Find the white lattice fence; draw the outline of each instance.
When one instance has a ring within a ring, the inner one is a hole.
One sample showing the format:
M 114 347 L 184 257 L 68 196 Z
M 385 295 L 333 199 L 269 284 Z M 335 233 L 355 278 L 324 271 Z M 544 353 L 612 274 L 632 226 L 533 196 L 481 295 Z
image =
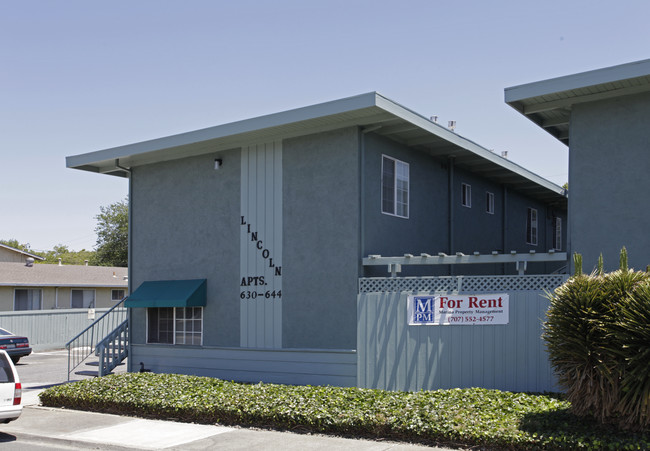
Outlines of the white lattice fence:
M 555 275 L 537 275 L 479 276 L 416 277 L 359 278 L 359 293 L 410 292 L 490 292 L 529 291 L 552 291 L 567 280 L 567 275 L 559 274 Z

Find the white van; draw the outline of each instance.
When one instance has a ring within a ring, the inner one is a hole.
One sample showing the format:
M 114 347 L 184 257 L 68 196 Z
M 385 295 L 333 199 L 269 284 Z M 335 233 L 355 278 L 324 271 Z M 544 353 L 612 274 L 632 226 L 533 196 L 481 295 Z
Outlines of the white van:
M 21 399 L 22 397 L 22 387 L 16 370 L 8 354 L 4 351 L 0 349 L 0 423 L 7 423 L 17 419 L 20 415 L 22 411 Z

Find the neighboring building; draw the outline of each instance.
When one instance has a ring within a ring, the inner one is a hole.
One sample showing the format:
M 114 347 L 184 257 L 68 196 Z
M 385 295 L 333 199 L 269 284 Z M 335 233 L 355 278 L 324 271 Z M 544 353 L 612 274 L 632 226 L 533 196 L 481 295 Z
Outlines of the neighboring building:
M 25 263 L 26 259 L 30 258 L 41 261 L 46 260 L 43 257 L 33 254 L 2 244 L 0 244 L 0 262 Z
M 374 92 L 349 98 L 122 147 L 68 157 L 68 167 L 130 178 L 130 284 L 137 289 L 129 299 L 131 348 L 129 362 L 144 362 L 156 371 L 200 374 L 235 380 L 352 385 L 356 382 L 357 302 L 359 276 L 386 275 L 386 267 L 364 266 L 363 258 L 372 255 L 395 256 L 445 253 L 451 256 L 481 254 L 539 253 L 566 249 L 566 197 L 562 188 Z M 402 266 L 400 275 L 495 274 L 516 274 L 515 264 L 490 263 L 482 265 L 414 267 Z M 547 273 L 561 269 L 565 262 L 531 263 L 527 272 Z
M 34 264 L 30 265 L 0 262 L 0 311 L 36 310 L 82 308 L 108 308 L 114 306 L 128 294 L 127 268 L 72 265 Z
M 650 128 L 647 121 L 650 116 L 650 59 L 513 87 L 505 89 L 505 101 L 569 147 L 569 251 L 583 254 L 584 270 L 588 272 L 602 253 L 606 270 L 618 269 L 620 249 L 624 246 L 628 249 L 630 266 L 643 271 L 650 262 L 650 236 L 647 230 L 650 219 L 646 196 L 650 189 L 648 173 L 650 169 Z

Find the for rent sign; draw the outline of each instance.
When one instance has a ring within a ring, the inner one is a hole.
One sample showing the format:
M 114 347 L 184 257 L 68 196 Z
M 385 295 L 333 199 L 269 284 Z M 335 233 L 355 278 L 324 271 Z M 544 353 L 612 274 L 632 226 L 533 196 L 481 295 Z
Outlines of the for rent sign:
M 506 292 L 498 294 L 464 295 L 408 295 L 408 311 L 409 325 L 496 325 L 509 324 L 509 296 Z

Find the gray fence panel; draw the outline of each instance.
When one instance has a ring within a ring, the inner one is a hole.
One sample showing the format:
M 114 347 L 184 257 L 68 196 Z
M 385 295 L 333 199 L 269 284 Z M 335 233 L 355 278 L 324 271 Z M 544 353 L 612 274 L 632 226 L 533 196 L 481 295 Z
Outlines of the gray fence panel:
M 355 386 L 357 379 L 357 356 L 354 350 L 264 349 L 199 347 L 193 348 L 158 345 L 134 345 L 130 349 L 130 358 L 134 365 L 142 361 L 145 367 L 155 372 L 164 372 L 214 377 L 222 379 L 256 383 L 261 381 L 272 383 L 309 385 Z
M 510 296 L 509 325 L 495 325 L 409 326 L 407 315 L 407 296 L 419 291 L 385 292 L 361 292 L 358 301 L 358 383 L 360 387 L 411 391 L 437 389 L 479 387 L 528 392 L 559 391 L 541 336 L 541 326 L 549 303 L 542 289 L 508 292 Z M 482 293 L 479 287 L 474 293 Z M 552 283 L 547 289 L 553 289 Z
M 37 351 L 63 349 L 68 341 L 92 323 L 93 319 L 89 319 L 88 309 L 58 309 L 56 310 L 22 311 L 0 312 L 0 327 L 19 335 L 27 336 L 32 347 Z M 109 309 L 95 309 L 96 319 Z

